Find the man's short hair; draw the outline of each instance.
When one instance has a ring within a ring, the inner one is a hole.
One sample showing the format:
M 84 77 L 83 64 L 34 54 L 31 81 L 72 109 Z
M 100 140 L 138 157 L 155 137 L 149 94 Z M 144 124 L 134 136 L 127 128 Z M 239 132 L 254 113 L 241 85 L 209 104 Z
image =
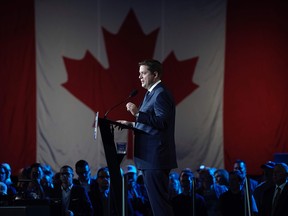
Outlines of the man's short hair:
M 144 65 L 148 67 L 147 68 L 151 73 L 158 72 L 158 76 L 161 78 L 163 73 L 162 64 L 157 60 L 151 59 L 148 59 L 144 60 L 138 63 L 139 67 L 140 66 Z
M 82 167 L 89 166 L 88 162 L 84 160 L 81 160 L 77 161 L 77 163 L 75 165 L 76 170 L 77 168 L 78 167 Z

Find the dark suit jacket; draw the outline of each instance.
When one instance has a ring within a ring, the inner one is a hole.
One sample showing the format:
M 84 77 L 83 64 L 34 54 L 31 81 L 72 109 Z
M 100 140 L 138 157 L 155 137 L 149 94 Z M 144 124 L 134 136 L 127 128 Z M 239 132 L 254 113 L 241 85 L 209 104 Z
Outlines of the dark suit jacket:
M 185 195 L 181 193 L 181 194 L 176 195 L 172 200 L 172 204 L 174 213 L 174 215 L 178 215 L 193 216 L 193 200 L 191 196 Z M 198 216 L 208 216 L 206 203 L 204 197 L 196 193 L 195 196 L 195 215 Z
M 140 130 L 146 132 L 144 133 L 135 132 L 135 138 L 134 157 L 135 163 L 138 169 L 172 169 L 177 167 L 174 132 L 175 132 L 175 104 L 172 96 L 164 86 L 162 83 L 159 83 L 149 94 L 140 107 L 139 111 L 139 115 L 137 118 L 135 127 Z
M 72 186 L 70 197 L 70 201 L 68 209 L 72 211 L 73 212 L 75 216 L 92 216 L 93 214 L 93 209 L 90 200 L 86 191 L 83 187 L 75 185 Z M 53 215 L 63 215 L 62 208 L 62 191 L 61 187 L 57 187 L 52 190 L 50 196 L 52 208 Z
M 88 192 L 88 195 L 92 204 L 92 205 L 94 212 L 93 216 L 102 216 L 106 210 L 102 209 L 106 207 L 103 206 L 103 199 L 101 194 L 102 194 L 99 189 L 99 186 L 96 179 L 91 179 L 90 186 L 90 192 Z M 115 202 L 113 196 L 112 198 L 109 192 L 109 197 L 108 206 L 105 206 L 108 208 L 109 214 L 110 216 L 114 216 L 117 215 L 116 210 Z M 73 184 L 80 186 L 81 186 L 79 180 L 75 179 L 73 180 Z
M 272 202 L 274 194 L 275 188 L 276 187 L 273 187 L 265 191 L 263 197 L 262 201 L 262 205 L 259 208 L 259 216 L 287 216 L 288 214 L 288 183 L 286 183 L 286 184 L 282 191 L 278 201 L 273 215 L 271 214 L 272 208 Z
M 87 191 L 88 195 L 93 207 L 94 211 L 94 216 L 98 215 L 102 215 L 98 212 L 100 211 L 98 203 L 98 197 L 100 192 L 99 192 L 97 180 L 95 179 L 90 179 L 90 191 Z M 81 186 L 80 181 L 77 179 L 73 179 L 73 184 L 76 185 Z

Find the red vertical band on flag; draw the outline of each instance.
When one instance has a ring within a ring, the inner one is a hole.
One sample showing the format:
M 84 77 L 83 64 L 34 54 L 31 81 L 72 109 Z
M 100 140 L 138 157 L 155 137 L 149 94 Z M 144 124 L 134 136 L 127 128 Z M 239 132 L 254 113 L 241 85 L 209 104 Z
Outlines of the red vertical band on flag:
M 34 0 L 10 2 L 1 3 L 0 12 L 0 66 L 0 72 L 1 76 L 0 83 L 1 87 L 0 96 L 1 100 L 0 113 L 0 154 L 1 162 L 6 162 L 10 164 L 14 173 L 25 166 L 29 165 L 36 160 L 36 97 L 35 42 L 34 19 Z
M 287 23 L 288 17 L 288 3 L 285 1 L 237 1 L 228 1 L 225 67 L 224 94 L 224 141 L 225 167 L 231 171 L 234 159 L 242 159 L 247 162 L 248 172 L 255 175 L 261 173 L 260 165 L 268 160 L 273 160 L 274 153 L 288 151 L 288 137 L 287 133 L 288 129 L 288 108 L 287 110 L 288 99 L 287 95 L 288 89 L 287 57 L 288 49 L 288 27 Z

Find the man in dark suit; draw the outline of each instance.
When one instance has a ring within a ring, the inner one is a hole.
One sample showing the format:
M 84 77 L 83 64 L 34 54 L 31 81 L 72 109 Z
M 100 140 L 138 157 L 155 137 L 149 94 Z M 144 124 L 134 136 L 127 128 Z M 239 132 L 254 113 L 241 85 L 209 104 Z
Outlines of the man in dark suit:
M 75 170 L 78 176 L 78 178 L 73 180 L 73 184 L 76 185 L 81 186 L 86 189 L 94 210 L 94 216 L 96 215 L 100 215 L 98 213 L 97 203 L 98 187 L 97 180 L 92 178 L 91 175 L 90 167 L 87 161 L 85 160 L 80 160 L 76 162 L 75 166 Z M 97 212 L 96 210 L 97 208 Z
M 264 192 L 261 206 L 259 208 L 259 216 L 287 216 L 288 214 L 288 166 L 284 163 L 277 163 L 274 168 L 273 173 L 273 182 L 275 183 L 275 187 L 270 188 L 268 189 Z
M 197 193 L 193 193 L 195 190 L 193 182 L 194 180 L 194 176 L 191 170 L 187 168 L 183 170 L 182 170 L 180 174 L 180 182 L 182 190 L 182 192 L 181 193 L 176 195 L 172 200 L 173 209 L 176 216 L 177 215 L 194 216 L 194 212 L 196 216 L 208 216 L 207 209 L 207 205 L 205 200 L 203 196 Z
M 241 174 L 244 179 L 247 177 L 248 177 L 247 174 L 247 165 L 245 161 L 240 159 L 237 159 L 234 163 L 234 165 L 233 170 L 235 171 L 239 170 Z M 250 187 L 251 193 L 253 193 L 258 184 L 258 181 L 255 180 L 251 178 L 249 178 L 250 183 Z
M 142 170 L 145 185 L 147 190 L 153 213 L 156 216 L 166 216 L 173 215 L 173 210 L 168 198 L 168 192 L 169 174 L 170 170 L 177 167 L 175 144 L 174 134 L 175 128 L 175 105 L 173 97 L 163 84 L 161 81 L 162 73 L 162 66 L 160 62 L 156 60 L 145 60 L 139 63 L 139 77 L 142 87 L 148 90 L 140 108 L 130 102 L 126 104 L 127 111 L 128 111 L 136 118 L 133 124 L 138 130 L 143 131 L 143 133 L 135 132 L 134 160 L 138 169 Z M 122 123 L 130 125 L 133 123 L 122 121 Z
M 60 171 L 61 186 L 55 187 L 51 192 L 50 197 L 51 201 L 52 215 L 73 216 L 93 216 L 93 209 L 90 200 L 86 191 L 82 186 L 73 185 L 73 175 L 74 177 L 73 169 L 69 166 L 66 165 L 61 168 Z

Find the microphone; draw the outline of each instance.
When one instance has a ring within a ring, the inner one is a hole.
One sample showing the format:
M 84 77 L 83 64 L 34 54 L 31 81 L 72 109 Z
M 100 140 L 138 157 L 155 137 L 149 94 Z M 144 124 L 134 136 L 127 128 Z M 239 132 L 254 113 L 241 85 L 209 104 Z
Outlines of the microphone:
M 105 120 L 107 117 L 107 116 L 110 112 L 111 111 L 120 105 L 125 102 L 129 99 L 137 95 L 138 91 L 139 90 L 136 89 L 132 90 L 128 97 L 126 99 L 115 105 L 106 112 L 104 116 Z

